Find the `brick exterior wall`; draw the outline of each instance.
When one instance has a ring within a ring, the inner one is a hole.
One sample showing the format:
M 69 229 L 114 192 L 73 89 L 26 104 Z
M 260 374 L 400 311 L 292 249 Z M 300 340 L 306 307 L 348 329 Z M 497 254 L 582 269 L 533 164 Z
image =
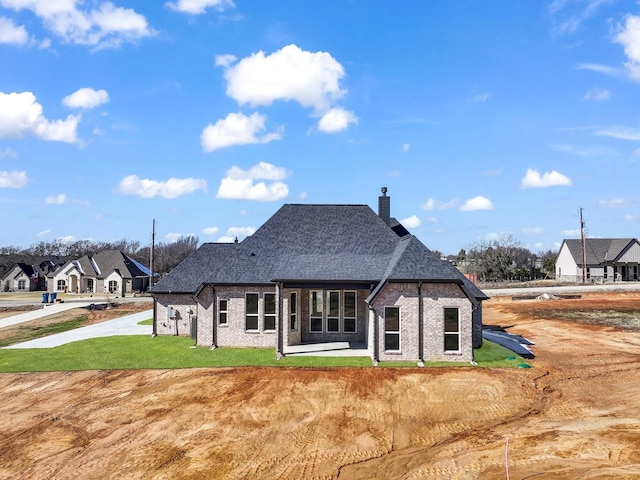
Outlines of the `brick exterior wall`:
M 386 361 L 401 360 L 416 361 L 420 359 L 418 330 L 420 309 L 419 304 L 418 285 L 414 283 L 392 283 L 386 285 L 377 297 L 370 311 L 364 301 L 369 292 L 365 290 L 357 290 L 357 333 L 313 333 L 309 331 L 309 289 L 284 289 L 282 301 L 283 347 L 308 342 L 349 341 L 363 341 L 372 346 L 377 336 L 378 360 Z M 278 289 L 274 286 L 247 287 L 237 286 L 219 286 L 214 288 L 207 286 L 202 289 L 195 301 L 191 294 L 156 294 L 156 333 L 168 335 L 190 335 L 190 318 L 197 320 L 196 344 L 205 347 L 258 347 L 277 348 L 277 330 L 264 331 L 264 293 L 274 293 L 278 304 Z M 452 361 L 469 362 L 473 360 L 473 347 L 482 342 L 481 330 L 482 314 L 481 305 L 476 309 L 457 284 L 426 284 L 422 285 L 423 343 L 423 360 L 428 361 Z M 400 352 L 385 352 L 385 331 L 384 310 L 386 306 L 400 307 Z M 448 307 L 457 309 L 459 314 L 460 334 L 460 350 L 455 352 L 444 352 L 444 309 Z M 245 296 L 246 292 L 259 294 L 258 331 L 245 331 Z M 290 329 L 289 304 L 291 292 L 297 292 L 297 328 L 294 332 Z M 220 324 L 218 311 L 219 299 L 227 300 L 227 325 Z M 175 318 L 169 319 L 168 307 L 174 308 Z M 378 331 L 376 336 L 373 330 L 376 323 Z M 279 312 L 276 312 L 276 329 L 278 322 Z
M 190 335 L 190 317 L 197 315 L 197 305 L 191 294 L 155 294 L 156 306 L 155 311 L 156 333 L 160 335 Z M 175 313 L 174 318 L 169 318 L 169 306 L 173 309 Z
M 458 285 L 450 284 L 436 284 L 424 283 L 422 287 L 423 341 L 423 360 L 428 361 L 452 361 L 469 362 L 473 360 L 472 317 L 472 304 Z M 419 304 L 418 285 L 414 283 L 392 283 L 385 286 L 372 305 L 376 313 L 378 330 L 378 359 L 384 361 L 402 360 L 411 361 L 419 361 Z M 385 352 L 385 322 L 384 315 L 385 307 L 400 307 L 400 352 Z M 457 308 L 459 313 L 460 333 L 460 349 L 456 352 L 444 352 L 444 311 L 446 307 Z

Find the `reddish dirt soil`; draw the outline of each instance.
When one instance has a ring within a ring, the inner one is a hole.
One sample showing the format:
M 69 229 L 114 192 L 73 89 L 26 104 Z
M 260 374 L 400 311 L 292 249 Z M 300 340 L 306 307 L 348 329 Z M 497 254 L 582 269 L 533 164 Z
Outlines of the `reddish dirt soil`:
M 260 478 L 323 479 L 507 479 L 507 462 L 511 479 L 626 479 L 640 477 L 640 332 L 551 318 L 549 312 L 600 309 L 639 312 L 640 294 L 600 294 L 576 300 L 518 301 L 497 298 L 485 303 L 485 323 L 499 324 L 536 342 L 531 369 L 432 368 L 298 369 L 268 368 L 119 371 L 99 371 L 0 375 L 0 478 L 84 479 L 115 478 L 139 479 Z

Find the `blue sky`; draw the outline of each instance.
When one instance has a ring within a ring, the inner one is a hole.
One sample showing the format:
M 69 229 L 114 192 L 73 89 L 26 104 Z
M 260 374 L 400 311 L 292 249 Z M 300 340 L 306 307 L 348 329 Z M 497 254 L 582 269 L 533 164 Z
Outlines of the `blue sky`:
M 557 249 L 563 239 L 579 237 L 579 210 L 582 206 L 589 237 L 640 237 L 640 3 L 620 0 L 478 1 L 286 0 L 183 0 L 144 2 L 125 0 L 0 0 L 0 245 L 26 246 L 53 239 L 110 241 L 125 238 L 150 243 L 152 219 L 157 220 L 157 239 L 167 243 L 182 235 L 197 235 L 201 241 L 229 241 L 251 234 L 284 203 L 328 203 L 369 204 L 375 211 L 381 186 L 387 186 L 393 214 L 429 247 L 451 255 L 472 244 L 511 234 L 533 251 Z

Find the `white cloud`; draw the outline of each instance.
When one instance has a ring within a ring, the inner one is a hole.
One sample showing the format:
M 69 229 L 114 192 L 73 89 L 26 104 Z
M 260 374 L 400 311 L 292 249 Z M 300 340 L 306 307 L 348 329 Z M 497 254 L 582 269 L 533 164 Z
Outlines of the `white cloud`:
M 344 68 L 327 52 L 312 52 L 304 51 L 292 43 L 269 55 L 260 51 L 242 59 L 235 65 L 226 67 L 224 74 L 227 84 L 226 93 L 242 105 L 246 104 L 266 106 L 277 100 L 296 101 L 304 107 L 312 107 L 318 112 L 325 112 L 340 98 L 346 93 L 339 84 L 345 73 Z
M 72 108 L 91 109 L 106 103 L 109 102 L 109 94 L 104 90 L 93 90 L 95 89 L 84 87 L 86 88 L 81 88 L 75 92 L 65 97 L 62 102 L 67 107 Z
M 583 63 L 576 66 L 575 68 L 579 70 L 587 70 L 592 71 L 606 75 L 611 76 L 620 76 L 624 73 L 621 69 L 599 64 Z
M 242 236 L 249 236 L 255 233 L 256 229 L 255 227 L 247 226 L 245 227 L 231 227 L 226 231 L 227 235 Z
M 142 198 L 152 198 L 158 196 L 169 199 L 192 193 L 199 190 L 207 191 L 207 182 L 203 179 L 187 178 L 181 179 L 175 178 L 171 178 L 165 181 L 160 181 L 148 179 L 141 179 L 135 175 L 131 175 L 126 177 L 118 184 L 117 189 L 120 193 L 131 195 L 136 195 Z
M 420 226 L 421 222 L 419 217 L 415 215 L 411 216 L 401 220 L 400 223 L 406 227 L 407 228 L 416 228 Z
M 222 11 L 226 8 L 232 8 L 235 6 L 233 0 L 176 0 L 178 1 L 165 3 L 166 6 L 171 9 L 178 12 L 191 14 L 193 15 L 205 13 L 206 9 L 210 7 L 217 9 L 218 11 Z
M 556 21 L 553 29 L 554 33 L 558 35 L 573 34 L 579 29 L 583 22 L 596 15 L 599 9 L 604 5 L 611 3 L 611 0 L 590 0 L 575 2 L 564 0 L 555 0 L 549 4 L 549 11 Z
M 17 153 L 13 150 L 12 149 L 8 147 L 1 151 L 0 152 L 0 159 L 12 157 L 14 158 L 17 157 Z
M 75 239 L 76 238 L 72 235 L 66 235 L 68 236 L 58 237 L 56 240 L 66 244 L 73 242 Z
M 436 200 L 430 197 L 427 201 L 421 204 L 421 208 L 426 211 L 439 210 L 445 210 L 450 209 L 456 207 L 458 203 L 457 199 L 450 200 L 449 202 L 443 202 Z
M 37 233 L 37 236 L 40 237 L 48 235 L 52 232 L 51 231 L 50 229 L 46 229 L 48 230 L 41 231 Z
M 275 132 L 259 135 L 266 129 L 265 124 L 266 116 L 254 112 L 251 116 L 246 116 L 241 113 L 230 113 L 226 118 L 218 121 L 213 125 L 208 125 L 203 131 L 201 135 L 201 141 L 202 147 L 205 152 L 211 152 L 219 149 L 236 145 L 256 144 L 257 143 L 264 144 L 281 138 L 281 134 Z
M 634 202 L 628 199 L 620 198 L 615 198 L 613 199 L 605 200 L 601 200 L 598 202 L 598 206 L 603 207 L 614 208 L 618 208 L 630 206 L 634 204 Z
M 586 92 L 582 100 L 598 101 L 602 101 L 610 99 L 610 91 L 601 89 L 599 87 L 595 87 Z
M 522 228 L 522 233 L 525 235 L 539 235 L 543 233 L 543 228 L 539 227 L 524 227 L 526 228 Z
M 0 188 L 12 188 L 17 189 L 24 188 L 27 184 L 28 180 L 27 176 L 26 171 L 0 171 Z
M 410 149 L 410 144 L 406 143 L 402 145 L 402 151 L 403 153 L 407 153 Z
M 256 231 L 256 228 L 248 226 L 249 227 L 231 227 L 227 230 L 226 234 L 218 239 L 218 242 L 225 243 L 233 243 L 237 240 L 242 241 L 245 237 L 250 236 Z
M 149 26 L 144 16 L 137 13 L 132 9 L 117 7 L 112 2 L 102 2 L 97 4 L 97 8 L 91 9 L 79 9 L 77 4 L 83 4 L 76 0 L 0 0 L 0 5 L 18 11 L 29 10 L 41 19 L 46 29 L 68 43 L 91 46 L 97 49 L 107 47 L 117 47 L 126 42 L 134 42 L 142 38 L 150 36 L 155 33 Z M 87 2 L 94 6 L 94 2 Z
M 619 126 L 613 126 L 597 131 L 594 135 L 601 136 L 606 136 L 624 140 L 629 140 L 636 141 L 640 140 L 640 129 L 636 129 L 628 127 L 617 125 Z
M 15 25 L 11 19 L 4 17 L 0 17 L 0 44 L 24 45 L 29 42 L 29 36 L 23 24 L 19 26 Z
M 207 227 L 202 229 L 202 233 L 206 235 L 213 235 L 219 232 L 219 228 L 214 226 L 212 227 Z
M 621 44 L 628 59 L 625 65 L 632 79 L 636 81 L 640 81 L 640 16 L 626 15 L 624 26 L 619 26 L 617 35 L 614 38 L 614 42 Z
M 579 236 L 581 232 L 580 231 L 579 229 L 568 229 L 560 232 L 562 236 L 567 237 L 572 237 Z
M 460 211 L 466 211 L 489 210 L 493 210 L 494 208 L 493 204 L 488 198 L 481 196 L 476 196 L 476 197 L 469 199 L 460 207 Z
M 236 166 L 231 167 L 227 172 L 226 177 L 222 179 L 217 194 L 217 198 L 265 201 L 276 201 L 284 198 L 289 194 L 288 186 L 282 181 L 287 175 L 287 170 L 265 162 L 261 162 L 247 170 L 243 170 Z M 255 180 L 270 180 L 272 183 L 260 182 L 255 183 Z
M 467 99 L 468 104 L 469 103 L 484 103 L 489 100 L 490 94 L 488 93 L 484 93 L 480 94 L 477 94 Z
M 344 130 L 348 128 L 350 124 L 358 124 L 358 118 L 351 112 L 339 107 L 335 107 L 326 112 L 321 118 L 318 123 L 318 130 L 327 133 L 336 133 Z
M 72 143 L 76 142 L 77 126 L 80 120 L 81 116 L 70 115 L 64 120 L 57 120 L 49 121 L 43 116 L 42 107 L 36 100 L 35 94 L 28 92 L 6 94 L 0 91 L 0 138 L 20 138 L 26 135 L 32 135 L 43 140 Z
M 571 179 L 555 170 L 541 174 L 536 169 L 528 169 L 521 182 L 521 188 L 545 188 L 555 186 L 568 186 L 572 185 Z
M 626 222 L 635 222 L 640 221 L 640 216 L 628 214 L 624 216 L 623 219 Z
M 56 195 L 50 195 L 45 198 L 45 202 L 46 204 L 57 205 L 62 205 L 66 203 L 66 195 L 64 194 L 60 194 Z
M 237 56 L 230 54 L 224 54 L 222 55 L 216 55 L 215 58 L 215 66 L 229 67 L 229 66 L 237 60 Z

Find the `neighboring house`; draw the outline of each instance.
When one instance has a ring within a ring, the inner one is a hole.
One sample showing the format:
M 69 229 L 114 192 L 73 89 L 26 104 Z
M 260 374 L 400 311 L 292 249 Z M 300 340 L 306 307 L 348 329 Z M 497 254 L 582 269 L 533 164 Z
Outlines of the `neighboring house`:
M 575 239 L 563 240 L 556 262 L 556 279 L 570 281 L 582 281 L 583 277 L 588 282 L 638 281 L 639 277 L 640 249 L 640 244 L 636 238 L 611 239 L 590 238 L 585 239 L 584 252 L 585 261 L 583 263 L 583 250 L 581 240 Z
M 38 290 L 38 274 L 34 267 L 25 263 L 17 263 L 15 267 L 7 272 L 1 281 L 2 291 L 34 291 Z
M 441 260 L 390 216 L 390 199 L 384 189 L 379 201 L 379 216 L 368 205 L 323 205 L 285 204 L 252 235 L 239 243 L 206 243 L 150 289 L 154 299 L 154 334 L 191 335 L 200 347 L 274 347 L 278 356 L 291 352 L 290 346 L 328 342 L 347 342 L 364 346 L 373 360 L 448 361 L 473 361 L 473 349 L 482 346 L 482 301 L 488 298 L 449 262 Z
M 93 255 L 86 255 L 78 259 L 68 261 L 65 265 L 50 274 L 47 283 L 49 292 L 61 292 L 91 294 L 111 294 L 115 296 L 123 296 L 134 292 L 147 290 L 149 283 L 149 269 L 119 250 L 105 250 Z
M 58 256 L 44 256 L 36 259 L 32 265 L 25 263 L 18 263 L 10 270 L 5 275 L 0 282 L 3 291 L 46 291 L 46 281 L 47 275 L 53 272 L 66 262 Z

